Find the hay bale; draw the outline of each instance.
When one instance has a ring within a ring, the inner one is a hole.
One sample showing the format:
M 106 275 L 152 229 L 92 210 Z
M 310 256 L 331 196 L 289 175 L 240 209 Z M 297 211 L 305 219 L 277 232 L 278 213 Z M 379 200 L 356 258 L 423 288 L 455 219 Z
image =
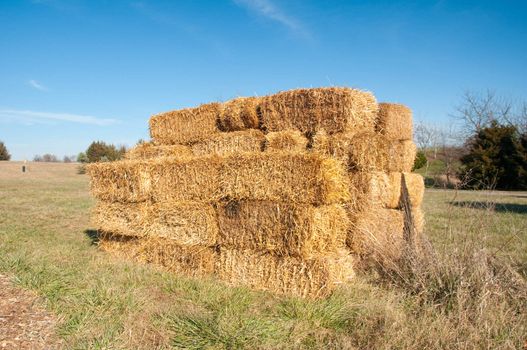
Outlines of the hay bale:
M 386 171 L 391 172 L 400 172 L 409 173 L 412 171 L 416 156 L 417 149 L 413 141 L 409 140 L 403 141 L 392 141 L 388 150 L 388 155 L 387 160 Z
M 224 159 L 221 171 L 220 188 L 224 198 L 235 199 L 248 199 L 278 201 L 297 203 L 310 203 L 316 205 L 337 203 L 349 200 L 351 196 L 346 172 L 341 163 L 335 160 L 315 154 L 288 152 L 272 152 L 268 153 L 232 155 Z
M 255 97 L 240 97 L 223 103 L 219 116 L 219 127 L 221 131 L 236 131 L 248 129 L 257 129 L 259 126 L 257 107 L 261 98 Z
M 353 257 L 346 251 L 342 251 L 335 255 L 315 258 L 306 260 L 290 257 L 282 257 L 250 251 L 231 250 L 221 248 L 215 271 L 219 278 L 233 285 L 242 285 L 261 290 L 268 290 L 275 293 L 304 297 L 323 297 L 329 295 L 337 286 L 350 280 L 354 275 L 353 267 L 354 263 Z
M 208 140 L 194 143 L 190 146 L 193 154 L 197 156 L 214 154 L 225 155 L 243 152 L 260 152 L 263 148 L 266 139 L 263 133 L 258 130 L 251 129 L 251 130 L 228 132 L 217 134 L 213 136 Z
M 264 201 L 233 201 L 222 203 L 217 206 L 217 214 L 219 230 L 219 237 L 218 242 L 222 247 L 258 251 L 270 252 L 277 255 L 309 258 L 317 254 L 333 252 L 344 247 L 349 224 L 347 213 L 342 205 L 326 205 L 315 207 L 310 205 Z
M 412 173 L 402 173 L 408 191 L 408 195 L 411 207 L 420 207 L 422 203 L 424 197 L 425 187 L 424 182 L 424 178 L 420 174 Z
M 221 103 L 204 104 L 198 107 L 171 111 L 155 115 L 151 117 L 149 122 L 150 128 L 150 134 L 155 143 L 160 144 L 186 144 L 198 141 L 203 141 L 220 132 L 218 125 L 218 120 L 222 107 Z
M 384 256 L 392 258 L 396 258 L 402 253 L 405 240 L 404 236 L 405 224 L 405 215 L 403 211 L 394 209 L 376 208 L 353 215 L 352 224 L 348 234 L 347 243 L 351 251 L 364 257 L 371 255 Z
M 99 248 L 117 257 L 144 263 L 150 263 L 164 268 L 173 272 L 189 276 L 198 277 L 209 276 L 214 273 L 217 258 L 217 254 L 214 248 L 195 246 L 181 246 L 168 239 L 134 238 L 108 234 L 103 234 L 99 243 Z
M 92 223 L 99 230 L 123 236 L 128 236 L 158 238 L 167 238 L 180 245 L 192 245 L 213 246 L 217 244 L 218 228 L 214 207 L 207 204 L 196 202 L 126 203 L 128 204 L 104 202 L 98 202 L 93 210 Z
M 197 201 L 212 202 L 225 198 L 236 200 L 246 199 L 280 201 L 288 201 L 296 203 L 327 204 L 337 203 L 349 200 L 351 196 L 346 172 L 338 161 L 315 154 L 308 154 L 281 152 L 261 153 L 263 152 L 231 155 L 222 157 L 216 155 L 189 159 L 163 158 L 144 161 L 135 161 L 129 160 L 105 163 L 95 163 L 88 166 L 88 171 L 92 179 L 92 193 L 96 198 L 106 201 L 132 202 L 152 199 L 156 201 Z
M 407 107 L 401 104 L 385 103 L 379 103 L 379 110 L 376 122 L 376 131 L 379 132 L 391 140 L 412 140 L 413 136 L 412 111 Z
M 394 172 L 387 173 L 383 172 L 374 172 L 366 176 L 366 185 L 367 187 L 365 191 L 368 198 L 368 203 L 374 206 L 380 206 L 385 208 L 398 209 L 402 208 L 402 179 L 405 179 L 410 205 L 416 207 L 421 205 L 424 193 L 424 182 L 422 176 L 418 174 Z
M 285 131 L 270 132 L 265 136 L 266 138 L 265 151 L 273 151 L 277 150 L 282 151 L 294 151 L 301 152 L 307 150 L 308 140 L 300 131 L 296 130 L 283 130 Z
M 359 171 L 372 172 L 382 171 L 389 172 L 410 172 L 414 163 L 416 152 L 415 144 L 411 141 L 388 140 L 384 135 L 370 132 L 366 133 L 345 133 L 330 135 L 324 132 L 319 132 L 314 136 L 312 149 L 316 153 L 335 158 L 346 164 L 348 169 L 355 172 Z
M 86 171 L 90 178 L 90 187 L 93 196 L 101 200 L 107 201 L 130 202 L 136 202 L 150 200 L 152 193 L 152 184 L 149 164 L 143 161 L 133 160 L 126 160 L 124 161 L 92 163 L 86 166 Z
M 263 97 L 259 106 L 261 126 L 264 130 L 269 132 L 296 129 L 305 134 L 313 134 L 323 129 L 330 134 L 349 131 L 373 131 L 378 108 L 375 98 L 371 93 L 348 88 L 312 88 L 310 89 L 299 89 L 286 91 Z
M 142 160 L 155 158 L 162 157 L 180 157 L 180 158 L 192 156 L 192 151 L 190 147 L 185 145 L 156 145 L 150 142 L 146 142 L 137 145 L 126 152 L 125 159 L 138 160 Z

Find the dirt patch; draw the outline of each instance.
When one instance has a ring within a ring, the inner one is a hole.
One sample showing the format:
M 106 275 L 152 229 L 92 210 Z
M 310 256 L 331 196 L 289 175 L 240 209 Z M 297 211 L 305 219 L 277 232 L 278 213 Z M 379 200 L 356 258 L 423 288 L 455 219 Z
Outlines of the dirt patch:
M 45 310 L 38 302 L 38 297 L 29 291 L 14 286 L 8 276 L 0 274 L 0 349 L 55 349 L 61 347 L 54 336 L 54 328 L 56 324 L 56 318 Z

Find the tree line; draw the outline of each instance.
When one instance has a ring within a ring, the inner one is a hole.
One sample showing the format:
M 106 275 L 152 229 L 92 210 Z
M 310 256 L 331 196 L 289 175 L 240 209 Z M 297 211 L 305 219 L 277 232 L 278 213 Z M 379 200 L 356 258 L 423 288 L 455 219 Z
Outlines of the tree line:
M 126 146 L 122 145 L 118 146 L 112 144 L 108 144 L 102 141 L 94 141 L 89 146 L 85 152 L 81 152 L 77 155 L 65 156 L 61 159 L 55 155 L 48 153 L 40 155 L 38 154 L 33 157 L 33 162 L 60 162 L 69 163 L 74 162 L 87 163 L 105 161 L 115 161 L 123 158 L 127 150 Z M 0 140 L 0 161 L 9 161 L 12 157 L 4 143 Z

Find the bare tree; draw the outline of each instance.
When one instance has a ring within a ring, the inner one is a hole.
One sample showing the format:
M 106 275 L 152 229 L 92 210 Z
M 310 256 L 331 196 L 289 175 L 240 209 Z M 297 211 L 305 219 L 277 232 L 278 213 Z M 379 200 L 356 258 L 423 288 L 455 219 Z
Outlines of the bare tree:
M 439 131 L 436 127 L 426 124 L 423 122 L 417 122 L 414 128 L 414 136 L 418 149 L 424 153 L 427 159 L 425 171 L 426 175 L 428 172 L 430 163 L 429 160 L 431 158 L 435 160 L 437 157 L 438 146 L 439 136 Z
M 491 123 L 496 122 L 503 124 L 517 125 L 518 114 L 513 103 L 509 100 L 498 96 L 492 90 L 488 90 L 484 93 L 477 93 L 470 91 L 466 91 L 463 95 L 460 103 L 455 109 L 454 117 L 462 122 L 465 136 L 472 135 L 485 127 L 488 127 Z

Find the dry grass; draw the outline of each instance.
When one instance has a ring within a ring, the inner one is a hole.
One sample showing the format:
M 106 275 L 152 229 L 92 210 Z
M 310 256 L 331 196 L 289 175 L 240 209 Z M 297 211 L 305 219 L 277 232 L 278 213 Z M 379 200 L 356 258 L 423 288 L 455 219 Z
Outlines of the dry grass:
M 425 349 L 521 349 L 525 341 L 527 318 L 524 283 L 527 272 L 527 234 L 525 230 L 527 199 L 526 192 L 483 192 L 427 190 L 423 204 L 427 222 L 425 230 L 434 248 L 434 254 L 409 258 L 397 268 L 376 269 L 377 273 L 357 275 L 351 284 L 337 288 L 329 297 L 318 300 L 291 298 L 229 286 L 206 278 L 186 278 L 149 266 L 116 258 L 99 250 L 83 232 L 90 228 L 89 212 L 93 202 L 88 192 L 88 177 L 76 174 L 76 165 L 54 164 L 29 164 L 30 172 L 22 176 L 20 163 L 0 162 L 0 239 L 0 272 L 12 274 L 18 284 L 35 292 L 45 300 L 45 307 L 61 319 L 57 332 L 67 348 L 98 349 L 104 348 L 127 349 L 211 348 L 224 349 Z

